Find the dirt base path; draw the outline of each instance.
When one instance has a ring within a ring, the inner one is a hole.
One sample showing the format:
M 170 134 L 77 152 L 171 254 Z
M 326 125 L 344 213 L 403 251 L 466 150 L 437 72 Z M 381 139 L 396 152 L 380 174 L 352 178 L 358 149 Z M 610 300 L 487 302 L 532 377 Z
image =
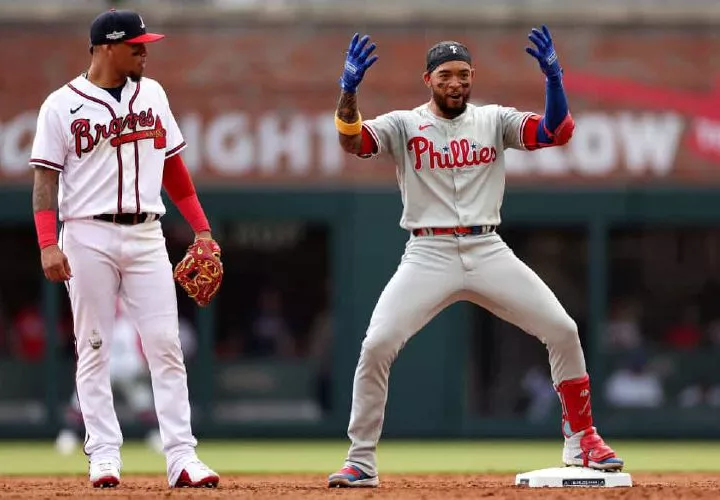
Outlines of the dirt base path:
M 105 498 L 112 499 L 159 498 L 172 499 L 201 498 L 205 499 L 236 498 L 268 499 L 273 498 L 296 499 L 424 499 L 474 499 L 478 498 L 495 500 L 534 499 L 634 499 L 653 500 L 720 499 L 720 479 L 718 475 L 699 473 L 674 473 L 670 474 L 633 474 L 634 487 L 613 489 L 607 488 L 530 489 L 513 486 L 515 475 L 404 475 L 388 474 L 381 477 L 381 486 L 376 489 L 328 489 L 323 475 L 246 475 L 222 476 L 220 488 L 199 490 L 191 489 L 174 490 L 167 488 L 164 477 L 124 475 L 120 486 L 114 489 L 99 490 L 91 488 L 85 476 L 39 477 L 0 477 L 0 498 L 60 499 L 65 498 Z

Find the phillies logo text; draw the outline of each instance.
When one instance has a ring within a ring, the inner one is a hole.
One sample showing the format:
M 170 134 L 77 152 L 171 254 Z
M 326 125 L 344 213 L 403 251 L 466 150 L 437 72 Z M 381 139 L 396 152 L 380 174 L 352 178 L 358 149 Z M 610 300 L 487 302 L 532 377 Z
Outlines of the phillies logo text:
M 129 142 L 134 142 L 145 139 L 153 139 L 155 149 L 164 149 L 166 145 L 166 132 L 159 117 L 155 117 L 151 107 L 148 110 L 134 113 L 112 119 L 109 123 L 96 123 L 92 128 L 89 119 L 77 119 L 72 122 L 70 128 L 75 140 L 75 151 L 79 159 L 85 153 L 91 152 L 98 144 L 101 139 L 107 139 L 111 137 L 110 145 L 116 147 Z M 143 130 L 134 131 L 138 127 L 154 127 Z M 133 132 L 122 134 L 127 129 Z
M 421 170 L 423 157 L 429 158 L 429 169 L 442 168 L 458 168 L 491 163 L 496 160 L 497 154 L 495 147 L 484 146 L 480 148 L 473 140 L 472 144 L 468 139 L 452 140 L 440 150 L 436 150 L 433 142 L 424 137 L 413 137 L 408 142 L 407 147 L 408 151 L 415 151 L 415 170 Z

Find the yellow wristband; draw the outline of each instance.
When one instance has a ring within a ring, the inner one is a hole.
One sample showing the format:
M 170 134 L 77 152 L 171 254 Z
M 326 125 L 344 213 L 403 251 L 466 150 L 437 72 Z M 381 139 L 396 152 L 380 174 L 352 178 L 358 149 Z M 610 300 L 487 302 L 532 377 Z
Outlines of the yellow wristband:
M 352 123 L 348 123 L 340 119 L 336 113 L 335 118 L 335 124 L 336 128 L 341 134 L 350 136 L 359 135 L 362 130 L 362 117 L 358 110 L 358 118 L 356 122 Z

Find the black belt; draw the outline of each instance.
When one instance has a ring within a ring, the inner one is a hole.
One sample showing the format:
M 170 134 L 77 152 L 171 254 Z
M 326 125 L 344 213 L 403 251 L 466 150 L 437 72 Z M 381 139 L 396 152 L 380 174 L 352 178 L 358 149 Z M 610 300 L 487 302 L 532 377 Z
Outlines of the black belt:
M 93 216 L 93 219 L 125 225 L 135 225 L 140 223 L 149 222 L 159 219 L 159 214 L 143 212 L 141 213 L 107 214 L 102 214 Z
M 470 226 L 448 227 L 440 228 L 434 227 L 414 229 L 412 232 L 413 235 L 418 236 L 445 235 L 463 236 L 474 235 L 481 235 L 494 232 L 497 226 L 493 225 L 484 225 L 480 226 Z

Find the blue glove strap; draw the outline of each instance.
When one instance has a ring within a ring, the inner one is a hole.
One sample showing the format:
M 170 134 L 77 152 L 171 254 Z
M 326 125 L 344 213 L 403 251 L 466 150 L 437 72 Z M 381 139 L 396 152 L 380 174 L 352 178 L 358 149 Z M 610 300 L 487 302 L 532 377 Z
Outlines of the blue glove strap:
M 558 59 L 554 49 L 547 57 L 541 61 L 541 68 L 543 72 L 547 77 L 552 78 L 560 78 L 562 75 L 562 68 L 560 67 Z
M 362 75 L 358 75 L 357 69 L 351 62 L 347 61 L 345 63 L 344 70 L 340 79 L 340 86 L 343 91 L 351 93 L 355 93 L 362 79 Z

